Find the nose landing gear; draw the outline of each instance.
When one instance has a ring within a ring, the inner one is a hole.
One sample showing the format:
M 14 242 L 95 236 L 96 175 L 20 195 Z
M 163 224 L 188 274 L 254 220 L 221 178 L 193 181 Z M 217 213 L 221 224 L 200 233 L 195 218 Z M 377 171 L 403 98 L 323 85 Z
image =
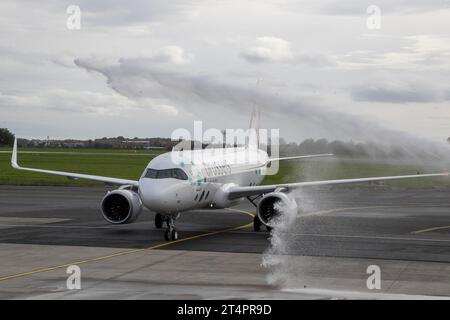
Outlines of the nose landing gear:
M 253 225 L 254 231 L 258 232 L 261 231 L 263 226 L 264 226 L 267 231 L 270 232 L 272 229 L 272 227 L 265 225 L 264 224 L 257 215 L 254 216 Z
M 177 229 L 171 229 L 173 230 L 167 229 L 165 232 L 165 240 L 168 241 L 174 241 L 178 240 L 178 234 L 176 230 Z
M 179 217 L 179 213 L 175 216 L 165 216 L 165 217 L 159 214 L 158 213 L 155 217 L 155 224 L 158 229 L 157 221 L 161 223 L 159 228 L 162 228 L 162 225 L 165 221 L 167 226 L 164 236 L 166 241 L 174 241 L 178 240 L 178 233 L 175 226 L 176 219 Z

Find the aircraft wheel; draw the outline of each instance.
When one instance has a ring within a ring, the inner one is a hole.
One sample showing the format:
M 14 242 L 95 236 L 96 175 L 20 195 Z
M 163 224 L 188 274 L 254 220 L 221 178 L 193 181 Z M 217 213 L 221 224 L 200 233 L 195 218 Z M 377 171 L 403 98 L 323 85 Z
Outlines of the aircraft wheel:
M 155 226 L 157 229 L 161 229 L 163 226 L 164 220 L 163 215 L 162 215 L 158 213 L 155 216 Z
M 170 241 L 171 239 L 171 232 L 168 228 L 165 232 L 164 236 L 166 241 Z
M 173 231 L 172 229 L 171 236 L 171 240 L 174 241 L 178 240 L 178 232 L 174 229 Z
M 258 232 L 261 231 L 262 222 L 261 221 L 258 216 L 257 214 L 256 216 L 255 214 L 253 223 L 254 231 Z

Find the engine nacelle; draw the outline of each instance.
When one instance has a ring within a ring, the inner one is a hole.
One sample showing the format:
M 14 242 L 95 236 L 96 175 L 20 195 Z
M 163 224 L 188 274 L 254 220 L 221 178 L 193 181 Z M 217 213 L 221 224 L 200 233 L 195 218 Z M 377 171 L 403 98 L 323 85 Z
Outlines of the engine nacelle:
M 287 214 L 285 215 L 297 214 L 297 204 L 295 200 L 286 194 L 282 192 L 273 192 L 266 195 L 262 198 L 258 204 L 257 209 L 257 213 L 259 218 L 261 222 L 267 226 L 271 227 L 275 226 L 281 222 L 282 215 Z
M 232 187 L 236 186 L 236 184 L 230 183 L 226 184 L 225 183 L 222 187 L 217 190 L 214 196 L 213 201 L 214 208 L 226 208 L 234 205 L 238 203 L 240 199 L 230 200 L 228 199 L 229 191 Z
M 122 189 L 118 189 L 108 193 L 103 199 L 101 204 L 102 214 L 105 220 L 112 224 L 125 224 L 130 223 L 136 220 L 140 213 L 142 209 L 142 202 L 139 196 L 136 192 L 130 190 Z

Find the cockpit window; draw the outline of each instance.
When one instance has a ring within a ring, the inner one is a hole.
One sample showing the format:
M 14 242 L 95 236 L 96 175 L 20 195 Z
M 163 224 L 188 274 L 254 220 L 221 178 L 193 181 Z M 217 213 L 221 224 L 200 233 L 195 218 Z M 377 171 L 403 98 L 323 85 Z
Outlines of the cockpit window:
M 146 173 L 145 176 L 146 178 L 159 179 L 173 178 L 181 180 L 188 180 L 188 176 L 186 174 L 183 170 L 178 168 L 168 169 L 162 169 L 160 170 L 148 168 Z
M 155 179 L 157 178 L 157 170 L 151 169 L 147 169 L 147 171 L 145 175 L 146 178 L 150 178 Z

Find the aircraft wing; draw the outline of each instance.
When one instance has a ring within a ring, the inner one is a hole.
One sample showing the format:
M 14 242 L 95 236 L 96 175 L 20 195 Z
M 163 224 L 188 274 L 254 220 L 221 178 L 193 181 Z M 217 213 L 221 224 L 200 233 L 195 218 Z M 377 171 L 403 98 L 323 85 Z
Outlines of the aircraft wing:
M 28 168 L 19 166 L 17 162 L 17 139 L 15 139 L 14 144 L 12 155 L 11 162 L 12 167 L 16 169 L 35 172 L 64 176 L 71 179 L 84 179 L 96 181 L 101 182 L 112 185 L 131 185 L 138 186 L 138 181 L 116 178 L 84 174 L 74 173 L 58 171 L 48 170 L 33 168 Z
M 396 180 L 443 176 L 449 176 L 449 173 L 434 173 L 432 174 L 421 174 L 409 175 L 395 176 L 377 177 L 361 178 L 347 179 L 329 180 L 305 182 L 292 183 L 273 185 L 249 186 L 238 186 L 230 188 L 228 196 L 229 200 L 245 197 L 263 194 L 272 192 L 279 188 L 288 191 L 304 187 L 318 186 L 323 185 L 329 185 L 346 184 L 368 182 L 390 180 Z
M 272 158 L 268 160 L 268 162 L 277 161 L 289 160 L 300 159 L 312 158 L 321 157 L 327 157 L 334 156 L 334 154 L 316 154 L 314 155 L 293 156 L 276 158 Z

